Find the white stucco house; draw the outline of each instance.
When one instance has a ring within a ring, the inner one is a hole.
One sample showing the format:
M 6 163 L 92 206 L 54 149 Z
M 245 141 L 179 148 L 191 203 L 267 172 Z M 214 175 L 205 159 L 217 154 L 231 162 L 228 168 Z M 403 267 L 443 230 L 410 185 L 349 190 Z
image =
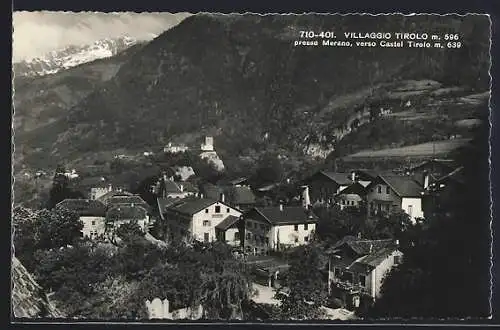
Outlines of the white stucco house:
M 79 219 L 83 222 L 82 236 L 93 239 L 104 237 L 106 229 L 106 224 L 105 220 L 106 212 L 106 206 L 100 201 L 88 199 L 65 199 L 56 205 L 56 208 L 63 208 L 73 212 L 79 215 Z
M 409 215 L 410 219 L 415 222 L 417 218 L 423 218 L 423 214 L 422 201 L 425 183 L 423 185 L 416 181 L 411 176 L 391 175 L 380 175 L 366 187 L 366 193 L 368 217 L 371 218 L 382 213 L 388 214 L 398 209 L 402 210 Z
M 204 198 L 188 197 L 177 202 L 167 207 L 164 216 L 169 232 L 172 236 L 191 238 L 199 241 L 210 242 L 217 240 L 216 227 L 228 217 L 235 217 L 240 218 L 241 212 L 223 202 L 212 199 Z
M 265 254 L 271 250 L 280 250 L 309 243 L 313 238 L 318 218 L 310 209 L 303 207 L 288 207 L 281 205 L 273 207 L 256 207 L 250 210 L 243 215 L 244 225 L 245 230 L 244 237 L 244 248 L 247 253 L 256 254 Z

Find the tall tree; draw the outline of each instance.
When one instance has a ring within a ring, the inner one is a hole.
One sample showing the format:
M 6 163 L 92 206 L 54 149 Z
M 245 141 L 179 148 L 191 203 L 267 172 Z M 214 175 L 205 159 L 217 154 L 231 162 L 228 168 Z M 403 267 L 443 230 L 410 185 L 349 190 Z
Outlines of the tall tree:
M 286 277 L 286 287 L 290 290 L 288 295 L 280 295 L 281 304 L 279 318 L 284 320 L 297 319 L 320 319 L 322 316 L 322 311 L 320 307 L 325 304 L 327 297 L 327 291 L 326 282 L 320 270 L 324 269 L 325 261 L 318 247 L 312 245 L 297 248 L 290 257 L 289 261 L 290 267 Z

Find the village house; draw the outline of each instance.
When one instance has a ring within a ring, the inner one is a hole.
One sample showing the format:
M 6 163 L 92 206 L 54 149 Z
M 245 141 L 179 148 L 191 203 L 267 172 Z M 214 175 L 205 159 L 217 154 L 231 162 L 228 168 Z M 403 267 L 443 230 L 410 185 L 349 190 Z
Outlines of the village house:
M 169 142 L 164 148 L 164 153 L 179 153 L 188 151 L 190 149 L 184 144 L 174 144 L 171 142 Z
M 348 208 L 359 208 L 365 199 L 366 195 L 366 189 L 360 182 L 355 182 L 350 185 L 338 193 L 335 199 L 337 204 L 340 206 L 341 210 Z
M 179 202 L 169 206 L 164 214 L 169 234 L 171 238 L 184 237 L 188 239 L 192 239 L 205 242 L 216 241 L 216 226 L 230 216 L 237 217 L 241 216 L 241 212 L 235 209 L 223 202 L 207 198 L 194 198 L 190 197 L 179 201 Z
M 327 251 L 329 256 L 328 271 L 328 288 L 331 295 L 341 300 L 343 304 L 349 308 L 358 308 L 363 297 L 369 297 L 371 301 L 375 300 L 379 297 L 384 278 L 388 271 L 402 262 L 403 253 L 398 249 L 398 241 L 388 240 L 369 240 L 350 236 L 346 236 Z
M 149 216 L 147 211 L 144 207 L 140 205 L 128 204 L 119 204 L 117 205 L 113 205 L 107 210 L 106 215 L 106 224 L 108 232 L 113 232 L 117 229 L 122 225 L 128 223 L 136 223 L 140 227 L 142 231 L 146 232 L 148 228 L 149 222 Z
M 341 173 L 325 171 L 319 171 L 304 181 L 303 184 L 309 186 L 310 197 L 312 204 L 320 203 L 333 204 L 334 202 L 334 198 L 340 191 L 344 189 L 352 183 L 351 176 L 349 173 Z
M 318 219 L 316 215 L 309 209 L 302 207 L 286 207 L 282 205 L 275 207 L 256 207 L 247 212 L 243 216 L 244 228 L 243 245 L 245 252 L 252 254 L 266 254 L 271 250 L 281 250 L 309 243 L 313 239 Z
M 242 223 L 241 216 L 230 216 L 225 218 L 222 222 L 215 226 L 215 232 L 217 241 L 223 242 L 231 246 L 236 247 L 241 246 L 242 242 L 240 235 L 242 231 L 240 227 Z
M 79 215 L 79 219 L 83 222 L 82 236 L 93 239 L 104 237 L 106 229 L 105 221 L 106 207 L 102 202 L 96 200 L 84 199 L 66 199 L 56 204 L 56 209 L 63 208 L 71 211 Z
M 372 181 L 374 181 L 379 174 L 381 174 L 376 171 L 372 170 L 361 169 L 351 170 L 351 181 L 356 182 L 357 182 L 363 186 L 363 187 L 367 187 Z
M 456 168 L 454 160 L 442 159 L 430 159 L 409 168 L 406 173 L 408 175 L 412 175 L 416 181 L 423 185 L 424 178 L 427 174 L 429 177 L 429 184 L 442 177 L 452 172 Z
M 457 198 L 456 196 L 457 192 L 462 191 L 466 188 L 466 182 L 463 176 L 463 167 L 459 167 L 450 173 L 434 180 L 434 182 L 430 183 L 424 193 L 423 200 L 423 207 L 425 218 L 430 219 L 434 217 L 439 213 L 443 214 L 448 214 L 447 210 L 453 209 L 453 203 L 457 203 Z
M 168 178 L 166 172 L 163 172 L 162 175 L 155 185 L 153 190 L 156 195 L 160 197 L 167 198 L 185 198 L 190 196 L 194 196 L 197 194 L 198 190 L 194 185 L 189 182 L 183 182 L 179 183 L 174 181 L 173 178 Z
M 397 210 L 402 210 L 407 213 L 412 221 L 415 222 L 417 218 L 423 218 L 422 200 L 424 189 L 428 186 L 425 182 L 423 187 L 411 177 L 407 176 L 391 175 L 380 175 L 366 188 L 367 194 L 367 206 L 368 218 L 372 218 L 378 215 L 389 214 Z M 427 178 L 425 181 L 428 182 Z

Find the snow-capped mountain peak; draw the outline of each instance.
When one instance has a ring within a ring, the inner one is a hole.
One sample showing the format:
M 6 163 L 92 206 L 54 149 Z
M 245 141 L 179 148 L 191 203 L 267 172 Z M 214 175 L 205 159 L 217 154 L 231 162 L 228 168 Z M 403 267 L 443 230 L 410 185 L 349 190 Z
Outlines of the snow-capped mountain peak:
M 44 56 L 18 62 L 13 64 L 15 76 L 40 76 L 50 74 L 85 63 L 99 59 L 111 57 L 137 43 L 137 40 L 128 36 L 124 36 L 117 38 L 107 38 L 98 40 L 89 45 L 74 45 L 68 46 L 62 49 L 52 51 Z

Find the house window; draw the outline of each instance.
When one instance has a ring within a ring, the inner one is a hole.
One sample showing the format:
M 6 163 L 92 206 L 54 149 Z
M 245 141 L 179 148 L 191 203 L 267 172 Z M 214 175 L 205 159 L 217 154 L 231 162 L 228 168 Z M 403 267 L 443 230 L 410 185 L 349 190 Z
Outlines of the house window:
M 215 206 L 215 213 L 221 213 L 221 207 L 219 206 Z
M 386 194 L 390 194 L 390 189 L 387 185 L 386 190 Z
M 394 264 L 401 264 L 401 256 L 394 256 Z
M 204 233 L 204 242 L 209 242 L 209 233 Z
M 295 237 L 294 241 L 296 242 L 294 243 L 298 243 L 299 239 L 298 241 L 298 237 Z
M 309 240 L 308 236 L 305 236 L 304 238 L 304 242 L 308 242 Z
M 335 267 L 334 266 L 332 271 L 333 273 L 333 277 L 339 277 L 340 275 L 340 269 L 339 269 Z
M 412 205 L 408 205 L 408 215 L 412 216 L 412 209 L 413 209 Z
M 352 283 L 353 281 L 353 273 L 348 271 L 346 271 L 343 273 L 343 277 L 345 281 Z
M 94 226 L 96 224 L 95 220 L 94 220 L 91 222 L 92 226 Z
M 227 208 L 227 213 L 230 213 L 230 208 Z
M 308 230 L 308 224 L 304 224 L 304 230 Z
M 203 226 L 206 227 L 211 225 L 209 220 L 204 220 L 203 222 Z
M 365 287 L 366 285 L 366 279 L 365 275 L 359 275 L 359 282 L 360 286 Z
M 382 187 L 381 186 L 377 186 L 377 190 L 379 194 L 380 193 L 382 192 Z
M 236 241 L 240 240 L 240 237 L 239 232 L 235 232 L 234 235 L 234 241 Z
M 205 209 L 205 213 L 209 213 L 209 210 L 207 209 Z
M 247 233 L 246 235 L 246 239 L 249 240 L 251 240 L 251 233 Z
M 298 225 L 294 225 L 294 230 L 297 231 L 298 231 Z

